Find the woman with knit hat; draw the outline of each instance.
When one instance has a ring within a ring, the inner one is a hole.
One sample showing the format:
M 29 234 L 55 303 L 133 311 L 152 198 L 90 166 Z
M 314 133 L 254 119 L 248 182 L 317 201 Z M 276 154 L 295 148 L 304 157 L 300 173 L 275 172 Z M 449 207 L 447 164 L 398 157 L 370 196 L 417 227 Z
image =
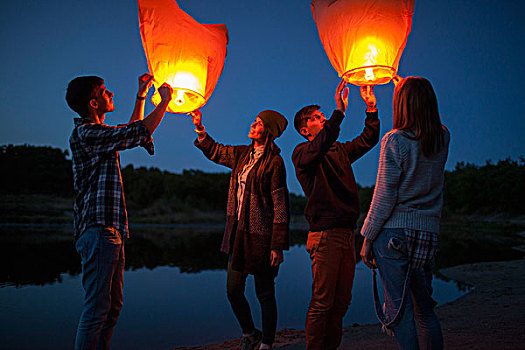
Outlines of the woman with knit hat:
M 265 110 L 259 113 L 252 124 L 248 136 L 251 140 L 251 144 L 234 146 L 217 143 L 207 133 L 201 121 L 201 112 L 196 110 L 190 113 L 198 135 L 194 143 L 209 160 L 232 169 L 229 186 L 226 225 L 221 250 L 229 255 L 227 277 L 227 296 L 236 317 L 242 329 L 241 349 L 271 349 L 275 336 L 277 321 L 277 311 L 274 280 L 283 261 L 283 250 L 289 250 L 289 202 L 285 166 L 278 146 L 273 141 L 280 136 L 287 127 L 287 119 L 277 111 Z M 245 285 L 248 274 L 253 274 L 255 283 L 256 294 L 261 307 L 262 321 L 262 333 L 255 328 L 249 305 L 245 297 Z

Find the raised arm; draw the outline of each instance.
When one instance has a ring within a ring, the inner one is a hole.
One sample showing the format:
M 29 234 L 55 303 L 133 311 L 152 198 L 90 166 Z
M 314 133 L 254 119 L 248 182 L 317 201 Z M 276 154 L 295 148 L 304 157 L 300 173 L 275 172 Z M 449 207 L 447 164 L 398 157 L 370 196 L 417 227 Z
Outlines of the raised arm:
M 138 120 L 142 120 L 144 116 L 144 108 L 146 96 L 148 91 L 152 84 L 153 76 L 148 73 L 145 73 L 138 78 L 138 91 L 136 97 L 134 109 L 131 117 L 129 123 L 131 123 Z
M 210 136 L 206 133 L 205 128 L 202 123 L 202 114 L 199 110 L 194 110 L 188 114 L 192 116 L 192 121 L 195 126 L 195 132 L 197 132 L 198 136 L 194 143 L 195 146 L 200 149 L 207 158 L 216 163 L 225 166 L 232 169 L 234 165 L 239 153 L 243 151 L 250 146 L 238 146 L 224 145 L 217 142 Z
M 202 123 L 202 114 L 199 109 L 197 109 L 187 114 L 191 115 L 193 124 L 195 125 L 195 130 L 193 130 L 197 133 L 198 137 L 198 142 L 202 142 L 204 139 L 206 135 L 205 127 Z
M 348 105 L 348 96 L 349 90 L 347 86 L 346 88 L 346 83 L 343 78 L 339 83 L 336 89 L 335 99 L 337 108 L 340 111 L 344 114 Z
M 377 102 L 373 90 L 373 86 L 360 86 L 360 94 L 367 107 L 366 112 L 365 127 L 359 136 L 352 140 L 344 143 L 344 146 L 349 156 L 351 162 L 354 162 L 365 154 L 377 144 L 379 140 L 380 124 L 378 117 Z
M 335 98 L 336 106 L 337 106 L 329 120 L 324 123 L 322 130 L 315 136 L 308 136 L 309 142 L 303 143 L 297 146 L 292 155 L 292 160 L 296 168 L 297 167 L 303 169 L 314 166 L 320 162 L 333 144 L 338 138 L 340 130 L 340 125 L 346 114 L 344 114 L 348 104 L 348 94 L 349 90 L 346 86 L 346 82 L 341 80 L 336 89 Z
M 340 125 L 345 115 L 340 110 L 336 109 L 333 113 L 329 120 L 326 121 L 322 130 L 318 133 L 316 137 L 310 141 L 299 144 L 294 150 L 292 156 L 292 160 L 295 167 L 303 169 L 315 166 L 321 161 L 332 145 L 338 138 L 340 131 Z
M 147 130 L 152 134 L 160 123 L 166 112 L 168 105 L 171 100 L 172 96 L 172 90 L 171 86 L 166 83 L 164 83 L 157 89 L 161 97 L 161 101 L 156 107 L 144 120 L 144 124 Z
M 165 83 L 159 90 L 163 99 L 153 112 L 148 115 L 143 121 L 138 121 L 123 125 L 117 126 L 110 126 L 98 123 L 91 123 L 78 127 L 78 133 L 81 141 L 94 153 L 104 153 L 133 148 L 139 146 L 144 147 L 150 154 L 154 154 L 154 149 L 151 135 L 154 131 L 162 119 L 164 115 L 171 96 L 171 87 Z

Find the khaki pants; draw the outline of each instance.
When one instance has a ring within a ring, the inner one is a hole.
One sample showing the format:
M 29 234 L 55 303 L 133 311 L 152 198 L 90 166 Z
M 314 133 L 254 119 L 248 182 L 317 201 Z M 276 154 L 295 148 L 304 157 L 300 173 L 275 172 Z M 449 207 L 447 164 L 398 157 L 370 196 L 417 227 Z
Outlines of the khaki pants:
M 342 334 L 342 320 L 350 304 L 356 261 L 354 237 L 353 229 L 341 228 L 336 228 L 318 232 L 310 232 L 308 236 L 307 247 L 312 263 L 312 273 L 313 277 L 312 288 L 312 295 L 307 314 L 306 327 L 307 350 L 316 350 L 335 349 L 340 345 Z

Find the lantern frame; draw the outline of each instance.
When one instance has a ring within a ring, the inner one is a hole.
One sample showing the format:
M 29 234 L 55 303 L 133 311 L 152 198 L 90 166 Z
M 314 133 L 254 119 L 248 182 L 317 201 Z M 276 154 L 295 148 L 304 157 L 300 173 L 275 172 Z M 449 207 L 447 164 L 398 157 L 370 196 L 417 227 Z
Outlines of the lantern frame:
M 389 66 L 383 65 L 373 65 L 371 66 L 364 66 L 355 68 L 344 73 L 341 76 L 346 82 L 355 85 L 360 86 L 371 85 L 368 81 L 372 79 L 367 79 L 366 76 L 368 74 L 367 69 L 373 69 L 373 81 L 373 85 L 383 85 L 389 83 L 393 77 L 397 75 L 397 70 Z
M 168 105 L 168 111 L 172 113 L 187 113 L 200 108 L 207 102 L 203 95 L 194 90 L 178 87 L 172 87 L 172 99 Z M 152 102 L 156 105 L 160 103 L 161 99 L 160 95 L 157 90 L 152 97 Z M 181 104 L 177 103 L 178 98 L 183 97 L 184 102 Z

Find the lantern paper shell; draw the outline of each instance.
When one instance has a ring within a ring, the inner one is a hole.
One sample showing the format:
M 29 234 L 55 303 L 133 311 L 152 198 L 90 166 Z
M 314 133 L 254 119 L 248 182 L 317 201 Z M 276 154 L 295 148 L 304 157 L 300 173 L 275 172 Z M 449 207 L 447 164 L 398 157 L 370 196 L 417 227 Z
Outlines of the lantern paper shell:
M 200 24 L 178 7 L 177 3 L 173 0 L 138 0 L 139 24 L 142 41 L 146 56 L 150 73 L 154 76 L 154 84 L 157 88 L 166 81 L 173 89 L 173 95 L 168 107 L 168 111 L 174 113 L 187 113 L 203 106 L 211 96 L 223 69 L 228 43 L 228 31 L 226 25 L 222 24 L 212 25 Z M 156 106 L 162 99 L 157 91 L 152 97 L 152 101 Z
M 347 82 L 359 86 L 367 85 L 386 84 L 397 74 L 399 62 L 410 32 L 415 0 L 314 0 L 311 4 L 312 11 L 322 44 L 332 65 L 338 73 Z

